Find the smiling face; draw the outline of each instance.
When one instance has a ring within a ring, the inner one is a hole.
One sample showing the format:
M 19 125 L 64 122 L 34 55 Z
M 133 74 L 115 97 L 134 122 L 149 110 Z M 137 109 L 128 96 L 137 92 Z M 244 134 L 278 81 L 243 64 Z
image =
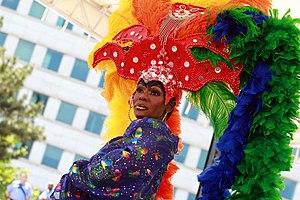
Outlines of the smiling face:
M 163 85 L 160 82 L 156 81 L 151 81 L 147 83 L 146 84 L 143 80 L 139 82 L 133 95 L 134 115 L 139 119 L 146 117 L 158 119 L 162 120 L 166 112 L 170 112 L 169 109 L 170 105 L 165 105 L 165 93 Z

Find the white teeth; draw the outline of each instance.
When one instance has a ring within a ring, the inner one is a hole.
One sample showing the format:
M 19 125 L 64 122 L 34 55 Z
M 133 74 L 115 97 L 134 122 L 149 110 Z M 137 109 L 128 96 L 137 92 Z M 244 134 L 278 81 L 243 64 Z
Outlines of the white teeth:
M 137 106 L 136 107 L 138 109 L 143 110 L 147 109 L 145 107 Z

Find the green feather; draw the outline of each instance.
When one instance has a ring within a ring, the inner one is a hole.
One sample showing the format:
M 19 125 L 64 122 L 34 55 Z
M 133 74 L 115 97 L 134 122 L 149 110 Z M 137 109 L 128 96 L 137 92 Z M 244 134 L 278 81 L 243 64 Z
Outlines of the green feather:
M 235 106 L 235 100 L 234 102 L 235 97 L 232 92 L 229 86 L 222 82 L 210 82 L 203 86 L 199 91 L 195 92 L 189 92 L 187 96 L 188 101 L 192 103 L 195 106 L 201 109 L 205 115 L 209 118 L 213 126 L 215 138 L 218 140 L 224 132 L 227 126 L 229 114 Z

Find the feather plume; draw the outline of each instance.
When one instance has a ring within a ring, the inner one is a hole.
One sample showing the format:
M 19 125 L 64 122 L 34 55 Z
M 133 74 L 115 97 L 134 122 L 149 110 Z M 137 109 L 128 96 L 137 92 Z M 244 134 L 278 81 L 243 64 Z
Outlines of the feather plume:
M 214 133 L 217 140 L 222 136 L 227 125 L 228 120 L 228 116 L 235 106 L 235 100 L 234 102 L 235 97 L 232 92 L 229 86 L 222 82 L 210 82 L 203 86 L 199 91 L 195 92 L 189 92 L 187 97 L 190 102 L 197 107 L 201 109 L 210 120 L 214 128 Z

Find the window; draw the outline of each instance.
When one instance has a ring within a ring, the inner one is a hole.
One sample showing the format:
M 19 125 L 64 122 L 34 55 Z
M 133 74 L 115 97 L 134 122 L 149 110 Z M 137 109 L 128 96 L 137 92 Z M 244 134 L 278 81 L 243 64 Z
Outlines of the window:
M 0 46 L 3 46 L 5 42 L 7 36 L 8 35 L 2 32 L 0 32 Z
M 40 103 L 40 101 L 43 105 L 42 111 L 41 114 L 43 114 L 48 100 L 48 96 L 35 92 L 34 91 L 31 98 L 31 102 L 34 103 Z
M 19 0 L 3 0 L 1 4 L 2 6 L 15 10 L 17 9 L 19 2 Z
M 61 122 L 66 123 L 71 125 L 73 121 L 77 108 L 77 106 L 64 102 L 61 102 L 61 103 L 56 119 L 57 120 Z
M 57 21 L 57 26 L 62 27 L 63 27 L 65 23 L 65 19 L 64 19 L 61 17 L 59 17 Z M 68 22 L 68 23 L 66 28 L 70 30 L 72 30 L 73 26 L 72 24 Z
M 174 196 L 175 196 L 177 191 L 177 187 L 174 187 Z
M 197 168 L 203 170 L 205 166 L 206 160 L 208 155 L 208 151 L 202 149 L 201 152 L 200 157 L 198 161 Z
M 99 83 L 98 87 L 99 85 L 100 88 L 104 88 L 104 84 L 105 76 L 106 72 L 104 71 L 103 70 Z
M 49 145 L 47 145 L 42 161 L 42 164 L 46 165 L 53 168 L 57 168 L 63 152 L 62 150 L 53 146 Z
M 85 130 L 89 131 L 93 133 L 100 134 L 102 129 L 103 124 L 105 119 L 105 116 L 102 115 L 94 112 L 90 111 L 89 115 L 85 128 Z
M 189 193 L 188 196 L 187 200 L 195 200 L 196 199 L 196 195 L 191 193 Z
M 184 108 L 182 114 L 182 116 L 195 120 L 199 119 L 198 118 L 198 114 L 199 116 L 198 110 L 193 106 L 186 100 L 185 103 Z
M 24 142 L 20 142 L 15 145 L 14 150 L 21 150 L 21 148 L 26 148 L 26 155 L 23 156 L 23 157 L 28 159 L 29 157 L 30 152 L 33 144 L 33 141 L 29 141 L 31 140 Z
M 89 160 L 89 159 L 83 156 L 76 154 L 74 160 L 74 161 L 81 160 Z
M 181 152 L 179 152 L 179 155 L 175 155 L 174 160 L 178 162 L 184 163 L 186 157 L 189 147 L 189 145 L 184 143 L 183 144 L 184 146 Z
M 21 39 L 20 39 L 17 46 L 15 53 L 15 57 L 16 56 L 21 60 L 27 62 L 29 62 L 31 58 L 35 45 L 34 43 Z
M 45 7 L 39 3 L 35 1 L 33 1 L 31 8 L 29 12 L 29 16 L 31 16 L 37 18 L 37 19 L 41 19 L 44 13 L 45 9 Z
M 297 183 L 294 181 L 287 179 L 284 181 L 285 185 L 285 189 L 281 191 L 281 196 L 285 198 L 286 199 L 292 200 L 294 195 L 295 189 Z
M 58 71 L 59 66 L 61 62 L 62 57 L 62 53 L 49 49 L 48 49 L 42 65 L 43 68 L 46 68 L 54 71 Z
M 71 77 L 75 78 L 82 81 L 85 81 L 87 77 L 89 70 L 87 63 L 88 62 L 86 62 L 82 60 L 76 59 L 75 64 L 74 63 L 73 69 L 71 73 Z

